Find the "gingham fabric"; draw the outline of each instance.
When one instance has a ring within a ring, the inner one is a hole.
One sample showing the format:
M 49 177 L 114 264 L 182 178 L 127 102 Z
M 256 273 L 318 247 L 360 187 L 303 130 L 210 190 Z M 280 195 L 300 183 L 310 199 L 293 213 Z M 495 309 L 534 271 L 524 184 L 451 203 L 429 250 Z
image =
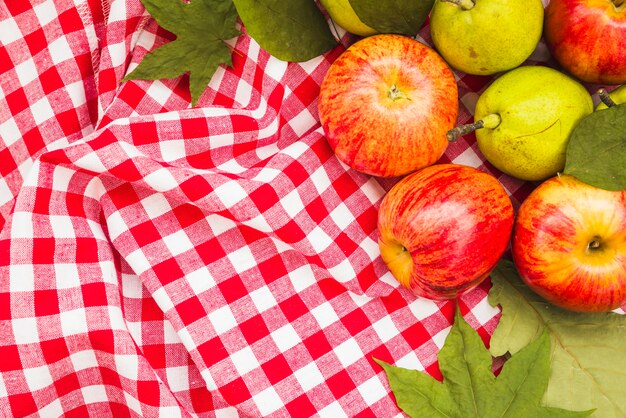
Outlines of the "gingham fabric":
M 341 44 L 323 56 L 304 63 L 286 63 L 273 58 L 245 34 L 233 41 L 233 68 L 220 67 L 195 109 L 190 106 L 187 75 L 172 80 L 120 82 L 147 52 L 174 38 L 147 15 L 139 0 L 8 0 L 0 3 L 0 407 L 6 417 L 350 417 L 401 417 L 383 371 L 372 358 L 440 376 L 436 359 L 453 319 L 454 302 L 435 302 L 413 296 L 397 284 L 380 259 L 376 231 L 377 206 L 396 179 L 383 180 L 355 172 L 336 160 L 319 126 L 316 104 L 319 86 L 331 62 L 355 39 L 341 32 Z M 472 134 L 449 146 L 442 161 L 476 166 L 499 177 L 517 207 L 533 186 L 502 175 L 482 159 Z M 488 280 L 457 301 L 467 320 L 487 342 L 500 313 L 487 303 Z M 460 92 L 459 124 L 470 120 L 474 101 L 492 78 L 457 75 Z M 431 43 L 427 23 L 417 35 L 422 42 Z M 532 59 L 547 62 L 545 48 L 541 44 Z

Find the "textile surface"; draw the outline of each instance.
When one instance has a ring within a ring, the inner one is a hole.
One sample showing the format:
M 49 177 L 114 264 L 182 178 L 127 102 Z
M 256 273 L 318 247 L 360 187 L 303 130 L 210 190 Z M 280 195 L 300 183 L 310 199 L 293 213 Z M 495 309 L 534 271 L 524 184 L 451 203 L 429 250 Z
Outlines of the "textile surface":
M 413 296 L 395 281 L 379 257 L 376 226 L 377 209 L 384 194 L 397 179 L 381 179 L 357 173 L 338 161 L 325 139 L 316 113 L 320 83 L 333 60 L 355 39 L 344 33 L 336 49 L 305 63 L 286 63 L 271 56 L 246 34 L 232 41 L 233 67 L 220 66 L 196 107 L 191 108 L 187 75 L 169 80 L 120 82 L 148 52 L 175 38 L 152 20 L 138 0 L 9 0 L 0 3 L 0 370 L 0 410 L 8 417 L 287 417 L 401 417 L 383 371 L 373 358 L 440 376 L 436 359 L 453 319 L 455 302 L 435 302 Z M 503 175 L 483 160 L 472 135 L 467 135 L 449 147 L 441 161 L 471 165 L 498 176 L 517 207 L 534 186 Z M 487 342 L 500 312 L 486 303 L 489 280 L 457 300 L 462 314 Z M 459 123 L 468 122 L 476 99 L 492 78 L 456 74 L 459 86 Z M 549 63 L 549 57 L 542 43 L 530 60 Z M 418 40 L 431 44 L 427 22 L 418 33 Z

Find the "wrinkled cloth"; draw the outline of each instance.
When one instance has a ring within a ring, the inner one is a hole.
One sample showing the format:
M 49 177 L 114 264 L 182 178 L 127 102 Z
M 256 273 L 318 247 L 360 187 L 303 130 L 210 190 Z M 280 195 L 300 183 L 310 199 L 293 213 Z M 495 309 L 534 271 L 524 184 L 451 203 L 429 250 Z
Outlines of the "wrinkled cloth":
M 395 281 L 380 258 L 376 222 L 380 200 L 397 179 L 380 179 L 353 171 L 335 157 L 320 126 L 316 107 L 320 84 L 331 63 L 355 38 L 341 31 L 338 47 L 305 63 L 286 63 L 271 56 L 245 33 L 232 42 L 233 67 L 220 66 L 196 107 L 191 107 L 187 76 L 157 81 L 121 81 L 148 52 L 175 38 L 148 15 L 139 0 L 10 0 L 0 3 L 0 409 L 8 417 L 343 417 L 401 417 L 383 371 L 374 358 L 441 377 L 436 360 L 453 318 L 455 301 L 435 302 L 414 296 Z M 534 186 L 503 175 L 482 158 L 472 134 L 451 144 L 440 161 L 471 165 L 498 176 L 517 207 Z M 486 301 L 489 280 L 457 300 L 464 317 L 487 342 L 500 313 Z M 493 78 L 456 74 L 459 87 L 459 123 L 469 122 L 474 101 Z M 417 39 L 430 45 L 428 22 L 420 29 Z M 548 59 L 540 45 L 535 59 Z

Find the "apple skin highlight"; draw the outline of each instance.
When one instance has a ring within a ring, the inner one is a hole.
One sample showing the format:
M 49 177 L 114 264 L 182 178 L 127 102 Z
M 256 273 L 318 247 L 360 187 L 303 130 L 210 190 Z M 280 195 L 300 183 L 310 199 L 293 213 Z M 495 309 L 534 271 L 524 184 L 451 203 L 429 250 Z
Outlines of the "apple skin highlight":
M 522 278 L 531 289 L 553 304 L 572 311 L 591 312 L 606 312 L 626 304 L 626 191 L 617 192 L 604 190 L 590 186 L 570 176 L 562 175 L 545 181 L 532 192 L 520 207 L 515 223 L 512 244 L 513 259 Z
M 552 54 L 565 70 L 584 82 L 599 84 L 619 84 L 626 83 L 626 4 L 621 0 L 551 0 L 545 10 L 544 33 L 546 42 Z
M 433 49 L 407 36 L 385 34 L 367 37 L 354 43 L 333 62 L 321 86 L 318 105 L 320 120 L 329 143 L 339 159 L 355 170 L 375 176 L 386 177 L 401 176 L 434 163 L 442 156 L 448 145 L 446 134 L 456 124 L 458 109 L 458 89 L 453 73 L 444 61 Z
M 418 171 L 402 179 L 390 190 L 381 203 L 378 220 L 379 244 L 382 258 L 396 279 L 416 295 L 435 300 L 452 299 L 475 287 L 488 276 L 508 247 L 513 224 L 514 213 L 511 201 L 505 190 L 494 176 L 471 167 L 454 164 L 437 164 Z

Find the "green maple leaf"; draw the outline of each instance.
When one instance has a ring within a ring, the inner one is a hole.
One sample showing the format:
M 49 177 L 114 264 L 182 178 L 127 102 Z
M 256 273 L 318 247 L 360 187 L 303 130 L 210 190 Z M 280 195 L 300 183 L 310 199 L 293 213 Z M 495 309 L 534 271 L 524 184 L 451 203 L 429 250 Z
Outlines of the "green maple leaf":
M 583 313 L 564 310 L 549 303 L 524 284 L 512 262 L 503 259 L 491 274 L 492 286 L 488 296 L 491 306 L 501 306 L 502 315 L 490 341 L 490 351 L 495 357 L 508 353 L 515 354 L 524 346 L 534 340 L 545 329 L 551 338 L 551 374 L 543 400 L 547 405 L 578 410 L 595 408 L 594 418 L 622 418 L 626 416 L 626 315 L 613 312 L 595 313 Z
M 492 371 L 492 358 L 479 336 L 465 321 L 457 308 L 454 324 L 438 356 L 439 364 L 444 380 L 440 382 L 427 374 L 419 371 L 400 368 L 375 359 L 385 370 L 398 405 L 409 417 L 422 418 L 430 417 L 439 418 L 494 418 L 499 417 L 522 418 L 529 417 L 563 418 L 586 417 L 593 411 L 583 411 L 579 412 L 543 406 L 541 400 L 547 386 L 550 373 L 550 340 L 547 333 L 543 332 L 540 337 L 507 360 L 497 378 Z
M 193 106 L 197 101 L 220 64 L 232 65 L 232 57 L 231 50 L 225 41 L 241 35 L 234 25 L 238 16 L 232 0 L 194 0 L 188 4 L 178 0 L 141 0 L 149 14 L 154 17 L 160 26 L 176 35 L 176 39 L 147 54 L 136 68 L 123 79 L 125 81 L 133 79 L 154 80 L 174 78 L 188 72 L 190 73 L 190 90 Z

